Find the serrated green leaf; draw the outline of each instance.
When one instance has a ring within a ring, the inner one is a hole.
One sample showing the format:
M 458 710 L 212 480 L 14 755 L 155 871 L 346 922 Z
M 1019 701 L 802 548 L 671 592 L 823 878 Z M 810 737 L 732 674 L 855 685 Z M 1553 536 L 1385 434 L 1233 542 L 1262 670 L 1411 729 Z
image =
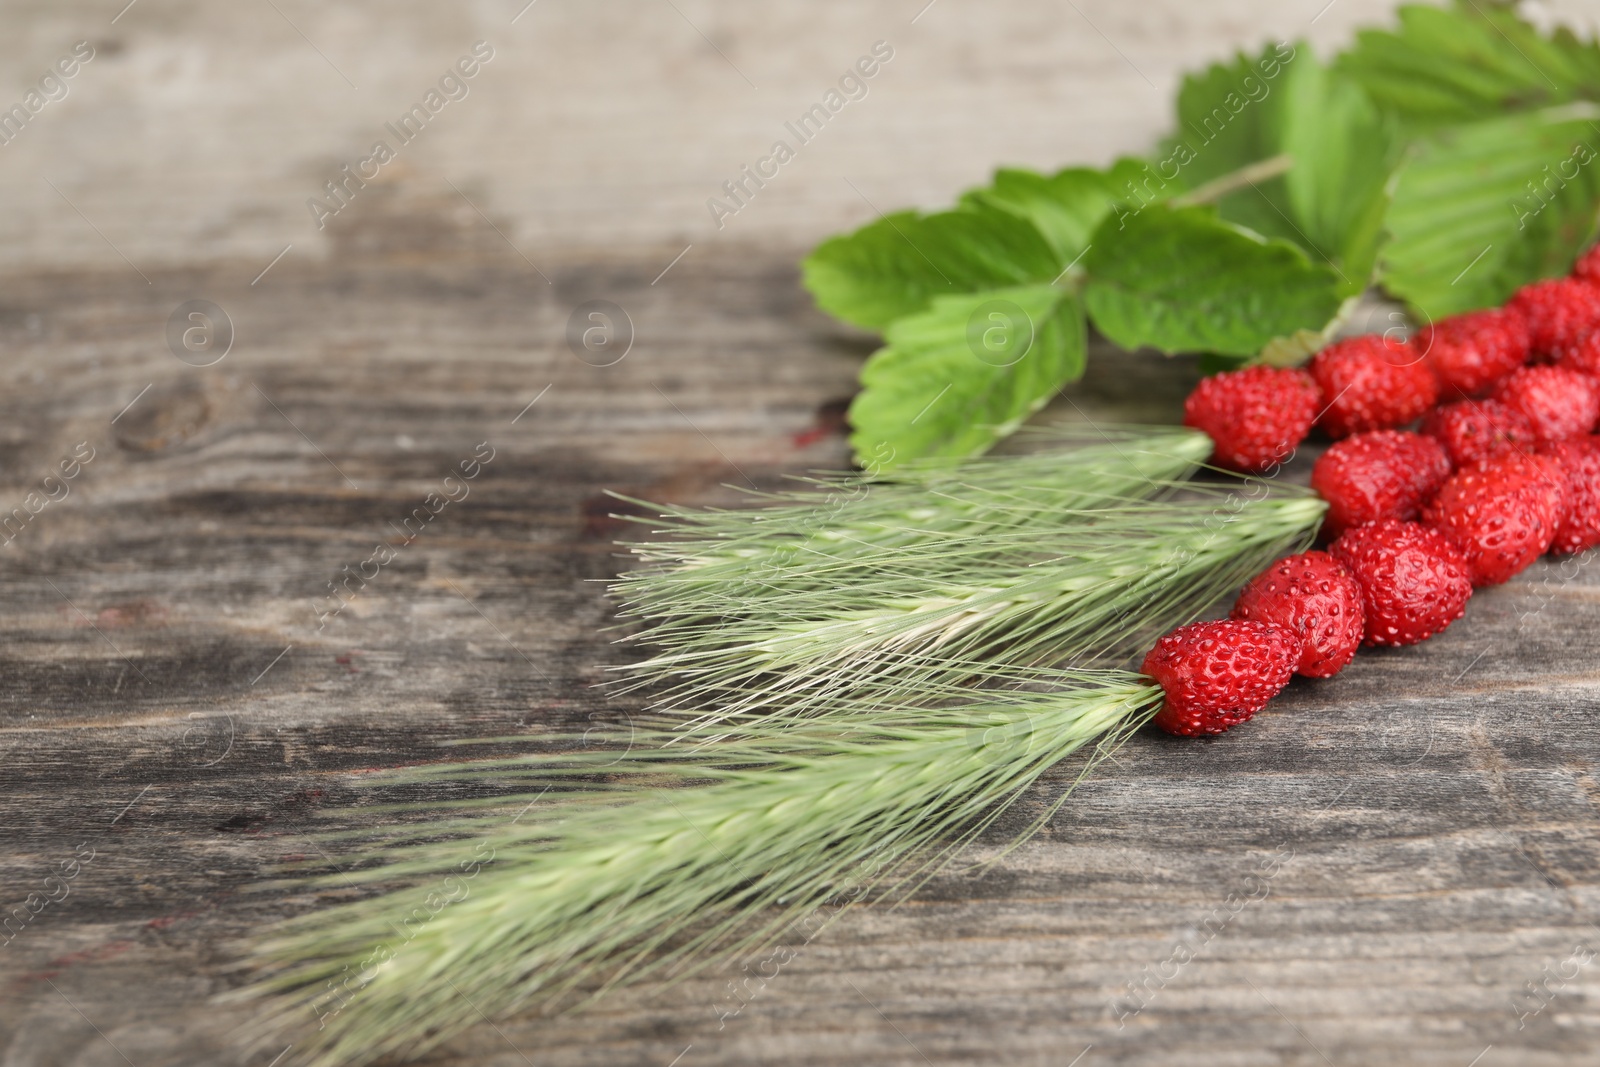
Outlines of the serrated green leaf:
M 934 298 L 930 309 L 896 321 L 886 333 L 887 346 L 869 358 L 861 373 L 863 390 L 850 406 L 851 442 L 857 456 L 872 456 L 875 467 L 891 467 L 912 458 L 927 456 L 963 457 L 977 455 L 1014 430 L 1063 386 L 1083 374 L 1087 334 L 1079 301 L 1071 292 L 1048 284 Z
M 1030 220 L 1013 212 L 986 205 L 977 205 L 927 216 L 908 211 L 888 215 L 856 231 L 824 241 L 802 264 L 803 280 L 822 310 L 867 329 L 882 329 L 899 317 L 925 309 L 933 298 L 1053 279 L 1066 265 Z
M 1388 222 L 1393 237 L 1381 256 L 1380 279 L 1385 288 L 1411 305 L 1421 318 L 1432 319 L 1503 302 L 1516 288 L 1535 279 L 1564 273 L 1594 233 L 1600 192 L 1600 134 L 1595 125 L 1600 109 L 1587 104 L 1530 115 L 1512 116 L 1445 130 L 1422 144 L 1401 171 Z
M 1194 207 L 1175 209 L 1158 204 L 1133 215 L 1109 218 L 1101 225 L 1085 263 L 1089 279 L 1084 292 L 1085 305 L 1098 330 L 1123 348 L 1154 347 L 1169 353 L 1196 351 L 1255 357 L 1270 340 L 1303 329 L 1320 330 L 1337 312 L 1341 303 L 1339 277 L 1328 267 L 1313 263 L 1299 247 L 1283 241 L 1270 240 L 1219 219 L 1211 209 Z
M 1004 168 L 997 171 L 991 186 L 966 191 L 960 202 L 965 207 L 988 207 L 1008 211 L 1031 221 L 1051 245 L 1061 263 L 1071 263 L 1083 253 L 1096 227 L 1125 195 L 1115 173 L 1080 167 L 1063 169 L 1050 177 L 1024 169 Z
M 1282 105 L 1278 117 L 1277 148 L 1295 161 L 1283 180 L 1288 208 L 1300 241 L 1335 267 L 1341 278 L 1343 296 L 1356 295 L 1368 286 L 1385 233 L 1384 221 L 1392 195 L 1392 179 L 1403 150 L 1395 120 L 1381 113 L 1358 86 L 1327 71 L 1306 50 L 1284 79 Z
M 1344 281 L 1343 295 L 1353 295 L 1367 286 L 1382 237 L 1389 181 L 1401 155 L 1395 122 L 1381 113 L 1353 82 L 1329 74 L 1304 43 L 1280 43 L 1185 78 L 1177 103 L 1179 131 L 1166 142 L 1154 169 L 1191 189 L 1226 177 L 1263 160 L 1286 155 L 1294 162 L 1287 174 L 1253 182 L 1216 200 L 1219 216 L 1261 234 L 1292 242 L 1334 267 Z
M 1176 101 L 1177 129 L 1163 144 L 1153 168 L 1159 178 L 1169 179 L 1181 190 L 1191 190 L 1278 154 L 1286 74 L 1311 53 L 1302 45 L 1270 44 L 1254 57 L 1239 53 L 1234 59 L 1185 76 Z M 1301 241 L 1289 216 L 1289 206 L 1283 178 L 1275 177 L 1221 197 L 1216 203 L 1220 216 L 1268 236 Z
M 1425 132 L 1449 125 L 1503 116 L 1507 111 L 1528 110 L 1579 100 L 1600 100 L 1600 49 L 1593 41 L 1580 41 L 1565 29 L 1548 37 L 1520 18 L 1510 6 L 1483 0 L 1460 0 L 1451 8 L 1414 5 L 1400 8 L 1398 30 L 1362 30 L 1353 46 L 1339 57 L 1336 68 L 1359 83 L 1379 106 L 1400 118 L 1409 132 Z
M 1240 53 L 1230 60 L 1184 76 L 1176 101 L 1177 130 L 1163 144 L 1159 154 L 1172 163 L 1156 168 L 1162 177 L 1181 182 L 1184 188 L 1193 188 L 1277 153 L 1277 140 L 1271 111 L 1279 105 L 1274 96 L 1284 74 L 1299 59 L 1301 46 L 1271 44 L 1255 57 Z M 1179 153 L 1179 147 L 1188 147 L 1189 153 Z

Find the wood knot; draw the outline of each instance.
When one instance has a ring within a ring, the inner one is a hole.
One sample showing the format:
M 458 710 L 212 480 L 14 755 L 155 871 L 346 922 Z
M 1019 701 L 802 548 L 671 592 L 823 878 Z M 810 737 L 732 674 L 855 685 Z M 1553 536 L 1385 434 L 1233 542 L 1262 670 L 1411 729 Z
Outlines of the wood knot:
M 174 385 L 154 388 L 118 419 L 116 425 L 116 441 L 121 448 L 131 452 L 148 454 L 166 451 L 192 441 L 203 433 L 213 420 L 214 407 L 202 386 L 192 382 L 181 382 Z

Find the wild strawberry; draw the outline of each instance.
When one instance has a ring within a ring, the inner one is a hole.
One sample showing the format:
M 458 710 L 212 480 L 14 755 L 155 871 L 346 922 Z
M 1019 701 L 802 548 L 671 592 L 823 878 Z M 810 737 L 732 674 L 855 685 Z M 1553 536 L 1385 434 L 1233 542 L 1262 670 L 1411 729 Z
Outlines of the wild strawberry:
M 1349 570 L 1361 588 L 1365 625 L 1364 640 L 1367 645 L 1403 646 L 1418 643 L 1442 631 L 1462 615 L 1472 590 L 1469 572 L 1459 552 L 1437 531 L 1417 523 L 1386 520 L 1346 531 L 1331 547 L 1329 552 Z
M 1423 421 L 1420 432 L 1438 439 L 1445 449 L 1453 466 L 1459 467 L 1511 450 L 1531 452 L 1535 443 L 1533 425 L 1523 413 L 1495 400 L 1460 400 L 1434 409 Z
M 1468 565 L 1473 586 L 1500 584 L 1526 567 L 1551 547 L 1565 497 L 1565 475 L 1549 458 L 1508 452 L 1456 471 L 1425 510 L 1425 522 L 1441 531 L 1459 551 Z
M 1574 277 L 1593 282 L 1600 282 L 1600 243 L 1589 249 L 1578 258 L 1571 273 Z
M 1364 335 L 1338 342 L 1319 352 L 1307 367 L 1322 392 L 1326 406 L 1318 421 L 1330 435 L 1337 438 L 1356 433 L 1399 426 L 1418 418 L 1438 400 L 1438 382 L 1417 349 L 1405 342 L 1388 340 L 1383 335 Z
M 1178 628 L 1160 639 L 1144 659 L 1141 671 L 1155 680 L 1166 691 L 1163 705 L 1153 721 L 1166 732 L 1184 736 L 1218 734 L 1249 719 L 1286 685 L 1301 655 L 1300 642 L 1289 628 L 1261 622 L 1229 620 L 1196 623 Z
M 1557 553 L 1576 553 L 1600 544 L 1600 437 L 1578 437 L 1548 446 L 1544 451 L 1566 475 L 1566 490 L 1562 512 L 1550 550 Z
M 1253 366 L 1236 371 L 1220 373 L 1202 381 L 1185 401 L 1184 424 L 1204 431 L 1214 440 L 1213 464 L 1248 473 L 1258 473 L 1283 460 L 1303 441 L 1322 402 L 1313 378 L 1302 370 Z
M 1557 353 L 1556 365 L 1600 379 L 1600 328 L 1588 330 L 1572 344 L 1563 348 Z
M 1579 372 L 1560 366 L 1532 366 L 1520 369 L 1501 382 L 1494 392 L 1494 398 L 1525 415 L 1532 425 L 1536 442 L 1545 443 L 1589 433 L 1600 418 L 1600 383 Z
M 1517 291 L 1506 305 L 1507 310 L 1521 314 L 1528 323 L 1531 353 L 1536 357 L 1552 356 L 1576 342 L 1586 331 L 1600 324 L 1600 288 L 1580 278 L 1561 278 L 1533 283 Z
M 1251 581 L 1240 594 L 1230 614 L 1233 619 L 1273 623 L 1287 628 L 1301 640 L 1301 655 L 1295 671 L 1304 676 L 1324 678 L 1333 676 L 1348 664 L 1360 644 L 1365 629 L 1359 585 L 1346 568 L 1326 552 L 1312 551 L 1279 560 Z
M 1337 537 L 1344 529 L 1385 518 L 1412 519 L 1449 476 L 1452 467 L 1445 449 L 1435 438 L 1405 431 L 1382 430 L 1357 434 L 1335 443 L 1316 461 L 1311 476 L 1311 486 L 1330 506 L 1323 526 L 1329 538 Z
M 1527 361 L 1529 354 L 1528 325 L 1522 316 L 1499 309 L 1490 309 L 1447 318 L 1420 331 L 1414 343 L 1422 351 L 1440 383 L 1442 395 L 1448 398 L 1477 396 Z

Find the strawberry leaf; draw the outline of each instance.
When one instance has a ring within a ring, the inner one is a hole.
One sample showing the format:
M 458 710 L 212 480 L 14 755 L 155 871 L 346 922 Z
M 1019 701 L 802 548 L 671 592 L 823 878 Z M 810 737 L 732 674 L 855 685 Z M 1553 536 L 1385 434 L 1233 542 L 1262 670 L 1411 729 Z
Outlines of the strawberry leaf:
M 1382 256 L 1380 279 L 1386 290 L 1406 301 L 1425 320 L 1501 303 L 1520 285 L 1569 270 L 1576 255 L 1593 236 L 1600 185 L 1600 133 L 1595 124 L 1600 108 L 1575 105 L 1532 115 L 1512 116 L 1445 130 L 1421 144 L 1401 172 L 1387 223 L 1393 235 Z
M 929 215 L 908 211 L 887 215 L 855 232 L 825 240 L 802 264 L 803 280 L 821 309 L 854 325 L 881 330 L 899 317 L 923 310 L 933 298 L 1053 279 L 1067 265 L 1031 221 L 1013 212 L 986 205 Z
M 1046 284 L 936 297 L 928 309 L 894 322 L 886 333 L 887 346 L 868 359 L 861 373 L 863 389 L 850 407 L 851 441 L 857 457 L 873 457 L 874 467 L 886 468 L 912 458 L 927 456 L 965 457 L 982 453 L 1046 403 L 1061 386 L 1081 376 L 1085 367 L 1086 331 L 1079 301 L 1069 291 Z
M 1392 199 L 1392 179 L 1403 149 L 1394 120 L 1380 112 L 1359 87 L 1326 71 L 1306 49 L 1285 78 L 1276 147 L 1295 162 L 1283 180 L 1286 200 L 1298 240 L 1334 268 L 1342 280 L 1341 295 L 1356 295 L 1368 287 L 1385 234 L 1384 221 Z
M 1330 268 L 1313 263 L 1295 244 L 1266 238 L 1217 218 L 1211 208 L 1152 206 L 1140 212 L 1110 217 L 1100 226 L 1085 262 L 1088 278 L 1083 300 L 1097 329 L 1123 348 L 1150 346 L 1169 352 L 1196 351 L 1254 357 L 1272 340 L 1304 329 L 1321 330 L 1337 312 L 1341 303 L 1339 278 Z
M 1143 161 L 1123 158 L 1106 171 L 1083 168 L 1066 168 L 1049 177 L 1023 169 L 1004 168 L 997 171 L 991 186 L 966 191 L 960 204 L 970 207 L 990 207 L 1008 211 L 1031 221 L 1048 241 L 1063 264 L 1078 262 L 1090 242 L 1093 232 L 1118 201 L 1136 199 L 1136 182 L 1148 168 Z
M 1273 43 L 1256 56 L 1237 55 L 1231 62 L 1217 64 L 1184 77 L 1176 100 L 1177 130 L 1162 146 L 1153 165 L 1154 185 L 1170 182 L 1166 195 L 1189 191 L 1280 153 L 1284 82 L 1297 65 L 1310 59 L 1308 48 Z M 1258 182 L 1216 200 L 1220 216 L 1263 234 L 1293 241 L 1302 241 L 1290 217 L 1283 177 Z
M 1361 85 L 1380 107 L 1400 118 L 1409 133 L 1430 132 L 1449 125 L 1503 116 L 1507 111 L 1530 110 L 1578 100 L 1600 100 L 1600 44 L 1576 39 L 1566 28 L 1546 37 L 1507 6 L 1483 0 L 1460 0 L 1448 9 L 1417 5 L 1401 7 L 1399 29 L 1359 31 L 1355 45 L 1340 56 L 1335 67 Z
M 1395 122 L 1378 110 L 1354 82 L 1331 75 L 1304 44 L 1271 44 L 1256 57 L 1242 56 L 1186 78 L 1178 96 L 1179 132 L 1165 143 L 1154 170 L 1190 191 L 1272 157 L 1287 156 L 1293 164 L 1285 175 L 1249 182 L 1216 200 L 1219 216 L 1263 235 L 1295 243 L 1340 274 L 1344 296 L 1359 293 L 1369 283 L 1383 234 L 1383 217 L 1389 202 L 1388 184 L 1401 155 Z

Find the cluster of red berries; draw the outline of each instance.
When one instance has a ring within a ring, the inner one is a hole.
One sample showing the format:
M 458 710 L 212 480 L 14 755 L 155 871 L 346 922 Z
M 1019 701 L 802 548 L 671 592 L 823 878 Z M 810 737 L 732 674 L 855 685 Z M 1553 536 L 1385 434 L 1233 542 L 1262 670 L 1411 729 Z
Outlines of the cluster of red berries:
M 1600 379 L 1600 249 L 1599 245 L 1581 257 L 1571 276 L 1523 287 L 1504 307 L 1447 318 L 1407 340 L 1371 334 L 1338 342 L 1318 353 L 1304 370 L 1257 366 L 1205 379 L 1185 402 L 1185 424 L 1205 431 L 1214 441 L 1213 463 L 1241 472 L 1264 473 L 1285 460 L 1317 424 L 1335 441 L 1312 468 L 1311 485 L 1329 505 L 1323 531 L 1330 547 L 1279 560 L 1245 587 L 1227 620 L 1189 624 L 1161 638 L 1141 668 L 1166 690 L 1156 724 L 1185 737 L 1218 733 L 1249 719 L 1295 674 L 1328 678 L 1350 662 L 1359 644 L 1401 646 L 1423 641 L 1462 616 L 1473 588 L 1505 582 L 1546 552 L 1576 553 L 1600 543 Z

